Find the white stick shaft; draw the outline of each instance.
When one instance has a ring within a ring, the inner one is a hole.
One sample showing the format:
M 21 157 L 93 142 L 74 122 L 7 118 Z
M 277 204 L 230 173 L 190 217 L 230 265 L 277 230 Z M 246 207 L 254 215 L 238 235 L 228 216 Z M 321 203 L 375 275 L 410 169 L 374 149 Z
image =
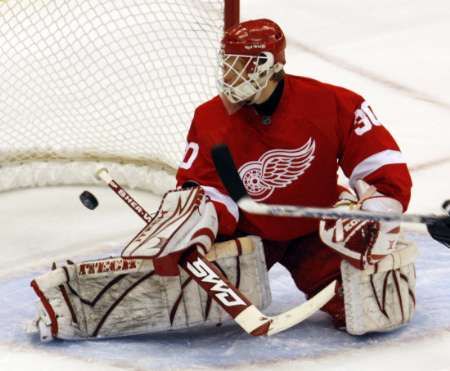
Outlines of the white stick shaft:
M 109 187 L 111 189 L 126 203 L 127 203 L 129 207 L 147 223 L 148 223 L 154 218 L 145 211 L 145 209 L 138 204 L 131 195 L 130 195 L 116 182 L 114 180 L 110 175 L 106 168 L 101 168 L 103 169 L 98 170 L 96 174 L 97 178 L 105 182 Z
M 268 204 L 256 202 L 247 196 L 238 201 L 239 208 L 249 213 L 263 215 L 268 215 L 286 217 L 298 217 L 321 218 L 339 219 L 343 218 L 368 220 L 389 221 L 398 221 L 416 223 L 425 223 L 434 222 L 438 217 L 434 215 L 401 214 L 391 213 L 372 212 L 357 210 L 351 211 L 334 208 L 322 208 L 288 205 Z

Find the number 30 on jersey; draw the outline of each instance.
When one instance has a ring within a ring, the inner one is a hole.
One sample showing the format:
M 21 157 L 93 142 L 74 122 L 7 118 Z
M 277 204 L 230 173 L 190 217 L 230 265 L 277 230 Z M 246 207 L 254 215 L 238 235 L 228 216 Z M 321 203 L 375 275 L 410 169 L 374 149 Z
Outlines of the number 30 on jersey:
M 199 151 L 199 146 L 197 143 L 193 142 L 189 142 L 187 145 L 184 155 L 183 161 L 180 163 L 179 167 L 183 169 L 187 169 L 191 168 L 192 165 L 198 155 Z
M 360 136 L 371 130 L 375 126 L 381 126 L 381 124 L 370 106 L 367 102 L 363 102 L 360 108 L 355 111 L 355 119 L 354 123 L 355 129 L 355 133 Z

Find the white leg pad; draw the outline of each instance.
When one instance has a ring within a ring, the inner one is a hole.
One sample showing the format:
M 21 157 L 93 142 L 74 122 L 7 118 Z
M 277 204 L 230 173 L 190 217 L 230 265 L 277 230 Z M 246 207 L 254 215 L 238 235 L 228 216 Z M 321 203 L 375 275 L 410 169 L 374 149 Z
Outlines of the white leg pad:
M 409 322 L 412 318 L 415 308 L 415 259 L 417 255 L 417 249 L 414 244 L 404 241 L 399 241 L 396 251 L 382 260 L 377 264 L 365 270 L 359 270 L 346 261 L 341 262 L 341 269 L 343 284 L 347 332 L 354 335 L 360 335 L 370 332 L 384 332 L 393 330 Z
M 123 266 L 124 260 L 118 257 L 76 264 L 70 264 L 55 270 L 33 280 L 33 287 L 40 298 L 37 325 L 43 341 L 47 341 L 53 338 L 71 339 L 103 338 L 142 334 L 185 328 L 206 324 L 216 325 L 230 318 L 183 270 L 179 276 L 165 277 L 154 274 L 150 260 L 136 260 L 136 264 Z M 271 296 L 262 243 L 258 237 L 248 237 L 240 239 L 239 248 L 235 242 L 231 243 L 215 244 L 207 258 L 214 261 L 226 275 L 257 307 L 262 309 L 270 304 Z

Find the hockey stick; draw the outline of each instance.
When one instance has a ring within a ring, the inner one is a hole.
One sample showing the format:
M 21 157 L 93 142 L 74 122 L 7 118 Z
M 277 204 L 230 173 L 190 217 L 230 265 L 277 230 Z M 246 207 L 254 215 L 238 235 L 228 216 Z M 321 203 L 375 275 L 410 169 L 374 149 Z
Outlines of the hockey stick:
M 258 308 L 254 305 L 224 276 L 220 270 L 205 257 L 199 254 L 196 249 L 189 249 L 180 259 L 179 264 L 206 292 L 210 296 L 248 333 L 255 336 L 272 335 L 289 328 L 303 321 L 324 306 L 335 294 L 337 281 L 335 280 L 306 302 L 288 311 L 275 316 L 268 316 L 260 312 Z M 100 169 L 97 173 L 97 177 L 102 180 L 131 208 L 147 223 L 150 221 L 144 215 L 150 215 L 116 182 L 112 178 L 106 169 Z
M 241 209 L 249 213 L 274 216 L 289 217 L 326 218 L 335 219 L 346 218 L 379 221 L 396 221 L 426 224 L 429 232 L 432 237 L 439 242 L 450 248 L 450 216 L 446 215 L 439 216 L 435 215 L 407 214 L 372 212 L 357 210 L 351 211 L 332 208 L 306 207 L 290 205 L 285 205 L 269 204 L 257 202 L 250 198 L 245 188 L 239 175 L 227 145 L 222 144 L 214 147 L 212 151 L 212 156 L 215 166 L 220 177 L 231 198 L 236 202 Z M 444 203 L 443 208 L 450 215 L 450 199 Z

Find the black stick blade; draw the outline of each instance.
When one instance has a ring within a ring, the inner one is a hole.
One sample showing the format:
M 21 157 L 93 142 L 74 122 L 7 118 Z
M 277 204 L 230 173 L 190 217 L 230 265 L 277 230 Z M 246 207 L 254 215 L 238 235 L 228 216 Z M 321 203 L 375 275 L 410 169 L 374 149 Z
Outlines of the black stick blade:
M 214 164 L 220 178 L 224 186 L 227 190 L 231 198 L 236 202 L 248 195 L 239 175 L 235 165 L 228 147 L 224 144 L 220 144 L 213 147 L 211 153 Z
M 427 228 L 432 238 L 450 248 L 450 217 L 448 217 L 437 221 L 433 223 L 427 224 Z
M 450 215 L 450 199 L 448 200 L 447 200 L 443 203 L 442 208 L 445 211 Z
M 84 191 L 80 194 L 79 198 L 82 204 L 87 208 L 91 210 L 94 210 L 98 205 L 98 201 L 94 195 L 90 192 L 88 191 Z

